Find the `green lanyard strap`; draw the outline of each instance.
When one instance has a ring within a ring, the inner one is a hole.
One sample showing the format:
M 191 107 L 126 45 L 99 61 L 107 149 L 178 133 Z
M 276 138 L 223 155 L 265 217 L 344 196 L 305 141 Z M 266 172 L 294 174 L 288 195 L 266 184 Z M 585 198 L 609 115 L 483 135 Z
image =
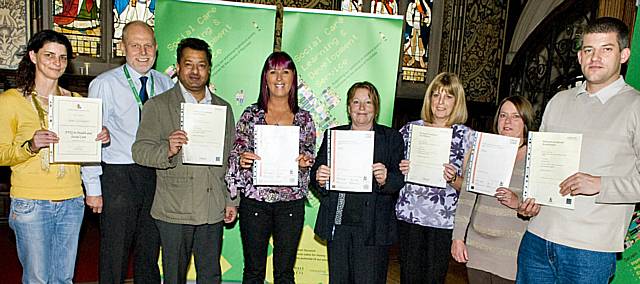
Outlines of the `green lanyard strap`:
M 125 65 L 123 65 L 123 69 L 129 85 L 140 109 L 142 109 L 143 105 L 141 100 L 139 96 L 139 91 L 137 91 L 129 72 Z M 153 74 L 149 73 L 149 76 L 151 80 L 151 90 L 149 98 L 155 96 L 155 87 Z

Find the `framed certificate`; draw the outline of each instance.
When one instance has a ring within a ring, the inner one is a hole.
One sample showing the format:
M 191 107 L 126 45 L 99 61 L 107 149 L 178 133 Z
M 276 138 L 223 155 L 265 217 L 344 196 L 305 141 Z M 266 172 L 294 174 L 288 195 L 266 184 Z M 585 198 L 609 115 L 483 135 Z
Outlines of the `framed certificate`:
M 213 105 L 209 104 L 203 104 L 181 103 L 181 129 L 186 132 L 189 142 L 181 147 L 183 164 L 219 165 L 223 165 L 223 156 L 225 136 L 226 116 L 226 106 Z
M 520 143 L 520 139 L 512 137 L 480 132 L 474 132 L 474 142 L 471 154 L 470 154 L 465 175 L 466 185 L 466 190 L 470 192 L 474 192 L 493 196 L 497 188 L 502 187 L 509 187 L 516 157 Z
M 298 163 L 296 160 L 299 155 L 299 142 L 300 130 L 299 126 L 254 125 L 254 132 L 255 154 L 259 156 L 260 160 L 254 160 L 253 177 L 253 185 L 298 186 Z
M 443 188 L 447 186 L 443 175 L 444 169 L 443 164 L 448 164 L 450 155 L 451 144 L 453 131 L 452 128 L 443 128 L 414 125 L 410 125 L 410 134 L 408 147 L 407 151 L 408 155 L 407 159 L 410 160 L 410 167 L 405 179 L 408 182 Z
M 543 205 L 572 209 L 574 208 L 573 197 L 569 195 L 565 196 L 560 196 L 560 183 L 571 175 L 579 171 L 580 156 L 581 150 L 582 134 L 541 132 L 529 132 L 524 184 L 523 193 L 523 198 L 535 198 L 536 202 Z
M 101 149 L 102 143 L 96 140 L 98 134 L 102 128 L 102 104 L 101 99 L 92 98 L 61 96 L 53 96 L 49 95 L 49 102 L 48 114 L 49 124 L 49 130 L 56 133 L 59 139 L 59 143 L 52 143 L 50 146 L 51 151 L 49 158 L 49 163 L 99 163 L 101 160 Z
M 372 172 L 374 145 L 374 138 L 375 132 L 371 131 L 339 130 L 330 130 L 328 134 L 327 157 L 331 170 L 330 179 L 327 185 L 327 189 L 334 191 L 357 192 L 372 192 L 372 182 L 373 176 Z

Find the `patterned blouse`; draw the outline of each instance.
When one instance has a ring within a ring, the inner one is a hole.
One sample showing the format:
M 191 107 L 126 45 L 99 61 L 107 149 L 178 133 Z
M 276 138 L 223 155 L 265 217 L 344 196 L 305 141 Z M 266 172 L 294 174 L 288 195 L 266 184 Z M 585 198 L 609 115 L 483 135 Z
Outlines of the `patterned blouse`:
M 236 125 L 236 134 L 234 144 L 229 157 L 229 168 L 225 180 L 229 188 L 232 199 L 238 195 L 238 191 L 242 192 L 244 197 L 260 201 L 272 203 L 282 201 L 289 201 L 298 200 L 306 197 L 309 183 L 309 169 L 299 170 L 299 187 L 289 187 L 253 186 L 253 180 L 252 169 L 244 169 L 240 167 L 239 162 L 241 153 L 246 152 L 254 152 L 254 125 L 267 125 L 265 111 L 260 109 L 256 104 L 252 104 L 245 109 Z M 300 126 L 300 134 L 299 138 L 300 148 L 300 153 L 314 157 L 316 134 L 315 127 L 310 113 L 305 110 L 301 109 L 294 115 L 293 126 Z
M 447 184 L 446 188 L 433 187 L 410 183 L 406 183 L 400 192 L 396 206 L 396 213 L 397 219 L 413 224 L 435 228 L 448 229 L 453 229 L 453 225 L 458 198 L 458 193 L 454 188 Z M 454 165 L 458 168 L 458 175 L 462 176 L 462 165 L 466 151 L 470 148 L 472 143 L 471 138 L 472 130 L 466 126 L 457 124 L 452 126 L 453 130 L 450 154 L 450 163 Z M 424 120 L 417 120 L 409 123 L 402 127 L 400 131 L 403 137 L 405 145 L 405 157 L 407 157 L 407 145 L 409 141 L 409 136 L 410 124 L 425 126 Z

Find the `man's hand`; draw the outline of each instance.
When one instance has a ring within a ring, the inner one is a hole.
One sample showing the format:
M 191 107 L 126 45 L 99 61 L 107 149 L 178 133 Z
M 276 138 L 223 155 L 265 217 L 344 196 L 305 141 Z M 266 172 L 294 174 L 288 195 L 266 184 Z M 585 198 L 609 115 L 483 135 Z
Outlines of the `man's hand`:
M 224 223 L 231 223 L 236 220 L 237 214 L 237 208 L 234 206 L 228 206 L 225 209 Z
M 98 134 L 95 140 L 95 141 L 99 141 L 103 144 L 106 144 L 110 142 L 110 134 L 107 128 L 106 127 L 102 127 L 102 129 Z
M 464 241 L 460 240 L 454 240 L 452 241 L 451 252 L 452 256 L 457 262 L 462 263 L 466 263 L 468 260 L 468 252 L 465 244 Z
M 186 145 L 188 140 L 186 132 L 182 130 L 176 130 L 170 134 L 168 138 L 169 144 L 168 154 L 168 158 L 171 158 L 177 154 L 185 143 Z
M 584 173 L 579 172 L 572 175 L 563 181 L 560 185 L 560 193 L 563 197 L 569 194 L 572 196 L 579 195 L 595 195 L 599 193 L 601 189 L 601 177 L 597 176 L 594 176 Z
M 92 209 L 93 213 L 100 213 L 102 212 L 103 202 L 102 196 L 86 196 L 86 204 Z

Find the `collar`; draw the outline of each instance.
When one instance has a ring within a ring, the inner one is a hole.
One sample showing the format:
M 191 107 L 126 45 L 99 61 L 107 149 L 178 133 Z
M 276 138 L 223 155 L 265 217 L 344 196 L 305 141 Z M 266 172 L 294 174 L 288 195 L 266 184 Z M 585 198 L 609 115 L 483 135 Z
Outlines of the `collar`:
M 128 70 L 131 77 L 134 82 L 138 82 L 139 84 L 139 78 L 143 76 L 149 76 L 150 72 L 151 74 L 151 69 L 145 74 L 141 74 L 136 71 L 132 66 L 127 63 L 125 63 L 125 65 Z
M 199 103 L 190 92 L 184 88 L 183 84 L 179 81 L 178 82 L 181 91 L 181 93 L 186 103 L 203 104 L 211 104 L 212 100 L 212 96 L 208 88 L 205 85 L 205 96 Z
M 602 104 L 604 104 L 610 99 L 619 93 L 619 92 L 626 84 L 622 75 L 618 79 L 609 85 L 599 91 L 595 93 L 591 94 L 585 89 L 587 84 L 584 80 L 580 86 L 579 84 L 576 96 L 585 94 L 589 97 L 595 97 L 599 99 Z

